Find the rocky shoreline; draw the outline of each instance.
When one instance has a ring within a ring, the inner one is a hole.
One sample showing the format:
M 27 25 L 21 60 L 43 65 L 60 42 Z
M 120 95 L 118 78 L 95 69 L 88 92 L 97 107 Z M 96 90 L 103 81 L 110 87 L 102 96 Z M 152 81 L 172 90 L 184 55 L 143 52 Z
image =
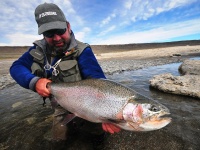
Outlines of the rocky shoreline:
M 156 66 L 161 65 L 173 63 L 182 62 L 186 59 L 188 59 L 185 57 L 164 57 L 160 58 L 155 58 L 137 59 L 124 59 L 106 60 L 100 60 L 99 62 L 105 74 L 111 75 L 115 73 L 120 73 L 124 71 L 127 71 L 136 70 L 152 66 Z
M 124 71 L 136 70 L 152 66 L 162 65 L 172 63 L 182 62 L 190 56 L 186 56 L 182 57 L 178 56 L 176 57 L 164 57 L 156 58 L 136 59 L 132 58 L 124 59 L 111 59 L 99 60 L 99 63 L 103 70 L 106 76 L 107 75 L 111 75 L 115 73 L 120 73 Z M 11 63 L 5 68 L 7 68 L 7 72 L 6 69 L 2 74 L 1 72 L 0 83 L 0 90 L 5 88 L 16 83 L 12 78 L 8 72 L 9 66 L 10 68 Z M 3 64 L 3 61 L 2 62 Z
M 191 96 L 191 97 L 200 98 L 200 92 L 199 94 L 200 88 L 200 83 L 199 85 L 200 75 L 200 71 L 199 67 L 200 63 L 200 60 L 188 60 L 190 59 L 186 60 L 180 65 L 178 69 L 181 74 L 181 76 L 173 76 L 172 74 L 168 73 L 157 75 L 153 77 L 150 81 L 150 85 L 155 88 L 160 90 L 164 92 L 176 94 L 180 95 Z

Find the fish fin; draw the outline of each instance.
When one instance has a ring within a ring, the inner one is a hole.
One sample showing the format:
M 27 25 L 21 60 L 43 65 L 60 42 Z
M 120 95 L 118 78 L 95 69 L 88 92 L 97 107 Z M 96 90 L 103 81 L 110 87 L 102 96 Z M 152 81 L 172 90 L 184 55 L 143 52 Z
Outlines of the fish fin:
M 69 123 L 71 121 L 77 116 L 74 114 L 68 113 L 70 114 L 67 114 L 63 121 L 64 126 L 65 125 Z
M 52 108 L 56 108 L 58 105 L 58 104 L 55 97 L 52 95 L 49 97 L 51 104 Z

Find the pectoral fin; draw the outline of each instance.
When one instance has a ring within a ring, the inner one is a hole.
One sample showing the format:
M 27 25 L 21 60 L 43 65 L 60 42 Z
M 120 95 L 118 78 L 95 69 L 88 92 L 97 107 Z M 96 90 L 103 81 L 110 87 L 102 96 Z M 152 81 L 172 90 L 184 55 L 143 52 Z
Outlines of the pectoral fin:
M 74 114 L 69 114 L 71 113 L 67 114 L 63 121 L 63 125 L 66 125 L 67 124 L 75 118 L 77 116 Z
M 58 105 L 58 104 L 55 97 L 52 95 L 49 97 L 51 104 L 52 108 L 56 108 Z

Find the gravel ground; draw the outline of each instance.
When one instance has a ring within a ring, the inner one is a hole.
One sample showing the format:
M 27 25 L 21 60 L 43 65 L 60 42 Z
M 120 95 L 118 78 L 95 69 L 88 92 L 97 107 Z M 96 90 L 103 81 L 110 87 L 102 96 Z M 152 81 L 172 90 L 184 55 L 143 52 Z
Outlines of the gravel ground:
M 99 64 L 100 64 L 103 70 L 106 75 L 112 75 L 113 73 L 126 71 L 131 70 L 135 70 L 140 69 L 151 66 L 155 66 L 160 65 L 177 62 L 181 62 L 186 59 L 188 58 L 186 57 L 165 57 L 163 58 L 157 58 L 139 59 L 128 59 L 122 60 L 124 59 L 99 60 Z M 1 63 L 1 67 L 7 68 L 2 71 L 1 70 L 0 83 L 0 90 L 10 85 L 12 85 L 16 83 L 12 78 L 9 73 L 9 68 L 12 63 L 12 61 L 2 61 Z
M 136 70 L 141 69 L 147 67 L 153 66 L 162 65 L 170 63 L 179 62 L 183 61 L 186 58 L 176 57 L 170 58 L 166 57 L 164 58 L 155 58 L 137 59 L 129 59 L 121 60 L 123 59 L 107 60 L 100 60 L 99 62 L 102 67 L 103 70 L 105 74 L 109 74 L 110 75 L 117 72 L 121 72 L 125 71 Z
M 196 45 L 198 46 L 185 46 L 171 47 L 163 48 L 147 49 L 143 50 L 123 51 L 115 53 L 110 53 L 96 54 L 96 58 L 97 58 L 105 74 L 110 75 L 117 72 L 122 72 L 126 70 L 135 70 L 147 67 L 152 66 L 162 65 L 177 62 L 181 62 L 186 59 L 190 56 L 192 55 L 197 56 L 200 52 L 200 45 Z M 6 87 L 6 86 L 14 84 L 15 82 L 12 78 L 9 73 L 9 69 L 14 60 L 12 59 L 6 59 L 0 61 L 0 90 Z

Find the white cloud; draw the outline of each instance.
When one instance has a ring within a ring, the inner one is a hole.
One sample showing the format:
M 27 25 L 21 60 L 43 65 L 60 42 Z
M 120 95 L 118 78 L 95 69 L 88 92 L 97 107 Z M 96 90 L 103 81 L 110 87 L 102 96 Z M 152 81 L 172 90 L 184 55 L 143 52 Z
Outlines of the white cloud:
M 10 34 L 6 36 L 9 41 L 10 41 L 9 44 L 5 43 L 0 43 L 1 46 L 30 46 L 34 45 L 32 43 L 36 40 L 42 39 L 44 37 L 40 35 L 34 35 L 19 33 L 13 33 L 15 34 Z
M 8 33 L 12 31 L 12 33 L 22 31 L 33 31 L 32 29 L 36 24 L 34 21 L 34 8 L 35 10 L 34 2 L 35 2 L 34 0 L 30 2 L 24 1 L 25 0 L 21 1 L 16 0 L 15 2 L 11 0 L 5 0 L 7 1 L 3 1 L 1 7 L 0 5 L 1 13 L 1 17 L 0 15 L 1 23 L 0 21 L 1 30 L 4 32 L 8 32 Z M 36 2 L 35 5 L 37 4 Z
M 105 39 L 98 39 L 96 40 L 92 43 L 90 44 L 119 44 L 138 43 L 146 43 L 160 41 L 164 41 L 172 38 L 184 36 L 188 35 L 195 34 L 199 33 L 200 35 L 200 30 L 198 22 L 200 22 L 200 19 L 195 19 L 197 20 L 186 21 L 172 24 L 168 24 L 164 26 L 147 30 L 146 31 L 134 32 L 128 32 L 124 34 L 120 35 L 110 36 L 109 38 Z
M 67 18 L 70 22 L 77 39 L 84 41 L 89 40 L 96 38 L 95 44 L 104 43 L 110 44 L 115 43 L 149 42 L 153 41 L 169 39 L 170 38 L 192 34 L 199 33 L 199 30 L 197 26 L 199 22 L 195 24 L 190 21 L 186 22 L 173 23 L 174 21 L 183 19 L 185 20 L 191 16 L 191 18 L 199 17 L 199 8 L 197 5 L 193 8 L 183 6 L 190 6 L 190 4 L 196 1 L 196 5 L 199 0 L 136 0 L 116 1 L 112 1 L 113 5 L 102 9 L 102 5 L 97 5 L 98 1 L 94 1 L 90 2 L 89 0 L 84 1 L 84 3 L 77 1 L 76 2 L 67 0 L 33 0 L 29 1 L 25 0 L 2 0 L 0 7 L 1 12 L 0 19 L 1 45 L 31 45 L 34 40 L 40 39 L 41 37 L 33 34 L 37 34 L 37 25 L 34 16 L 34 12 L 37 5 L 46 2 L 54 3 L 60 6 Z M 176 19 L 166 13 L 173 9 L 175 14 L 181 14 Z M 167 18 L 162 18 L 164 22 L 157 20 L 156 16 L 161 13 Z M 176 11 L 177 7 L 182 7 L 185 12 Z M 85 10 L 85 6 L 89 6 L 94 2 L 94 8 L 89 7 Z M 150 20 L 153 16 L 157 23 L 155 24 Z M 100 16 L 108 16 L 101 20 L 96 17 Z M 168 24 L 161 25 L 165 23 L 165 19 L 169 21 L 172 25 Z M 9 44 L 1 42 L 7 40 Z M 88 35 L 96 35 L 96 37 L 92 36 L 85 36 Z M 77 6 L 77 4 L 81 4 L 81 6 Z M 98 14 L 100 10 L 102 14 Z M 145 25 L 141 23 L 145 21 Z M 136 32 L 136 30 L 140 30 L 140 32 Z M 122 34 L 117 36 L 116 34 Z
M 86 42 L 86 35 L 89 34 L 89 31 L 90 33 L 91 29 L 87 27 L 84 27 L 83 30 L 80 31 L 75 33 L 75 35 L 76 39 L 77 39 L 84 42 L 85 40 Z
M 67 12 L 67 14 L 76 14 L 76 12 L 71 2 L 72 1 L 66 0 L 68 1 L 64 0 L 66 1 L 60 0 L 59 4 L 59 8 L 60 6 L 63 11 Z M 57 2 L 56 3 L 57 5 Z
M 85 35 L 91 33 L 91 29 L 87 27 L 83 28 L 80 32 L 76 32 L 75 35 L 77 39 L 82 41 L 84 42 L 88 42 L 91 44 L 118 44 L 139 43 L 146 43 L 159 41 L 163 41 L 167 40 L 171 38 L 179 37 L 188 35 L 200 33 L 200 30 L 199 25 L 200 19 L 196 19 L 196 20 L 187 21 L 171 24 L 167 24 L 164 26 L 151 29 L 145 31 L 135 32 L 128 32 L 124 34 L 119 35 L 111 36 L 108 38 L 96 36 L 95 40 L 94 37 L 92 41 L 88 41 L 88 37 Z M 2 43 L 0 43 L 1 46 L 5 45 L 8 46 L 27 46 L 32 45 L 33 40 L 34 41 L 42 38 L 42 36 L 26 34 L 19 33 L 15 33 L 15 34 L 6 35 L 10 42 L 10 44 Z M 114 25 L 107 30 L 101 33 L 102 35 L 106 33 L 115 29 Z
M 76 25 L 80 26 L 84 25 L 84 20 L 77 14 L 79 14 L 72 4 L 71 1 L 67 0 L 56 0 L 56 2 L 55 2 L 61 9 L 64 13 L 66 17 L 67 20 L 73 24 L 73 26 L 77 26 Z
M 125 21 L 125 19 L 135 22 L 139 20 L 146 20 L 151 17 L 170 10 L 178 7 L 190 5 L 189 4 L 197 0 L 163 0 L 159 1 L 155 0 L 133 0 L 131 1 L 125 1 L 124 4 L 124 8 L 126 9 L 122 9 L 120 12 L 121 17 L 124 18 L 123 20 Z
M 102 36 L 108 33 L 109 32 L 113 31 L 116 27 L 115 25 L 114 25 L 110 27 L 105 30 L 104 30 L 97 35 L 98 36 Z
M 171 1 L 166 1 L 165 3 L 165 7 L 168 9 L 172 9 L 178 7 L 191 3 L 195 1 L 196 0 L 169 0 Z
M 111 15 L 104 19 L 100 25 L 100 27 L 101 27 L 109 23 L 112 19 L 116 17 L 116 15 L 117 14 L 113 13 Z
M 125 9 L 129 9 L 127 10 L 131 9 L 131 7 L 133 3 L 133 1 L 131 0 L 126 0 L 125 2 L 124 0 L 124 5 Z

